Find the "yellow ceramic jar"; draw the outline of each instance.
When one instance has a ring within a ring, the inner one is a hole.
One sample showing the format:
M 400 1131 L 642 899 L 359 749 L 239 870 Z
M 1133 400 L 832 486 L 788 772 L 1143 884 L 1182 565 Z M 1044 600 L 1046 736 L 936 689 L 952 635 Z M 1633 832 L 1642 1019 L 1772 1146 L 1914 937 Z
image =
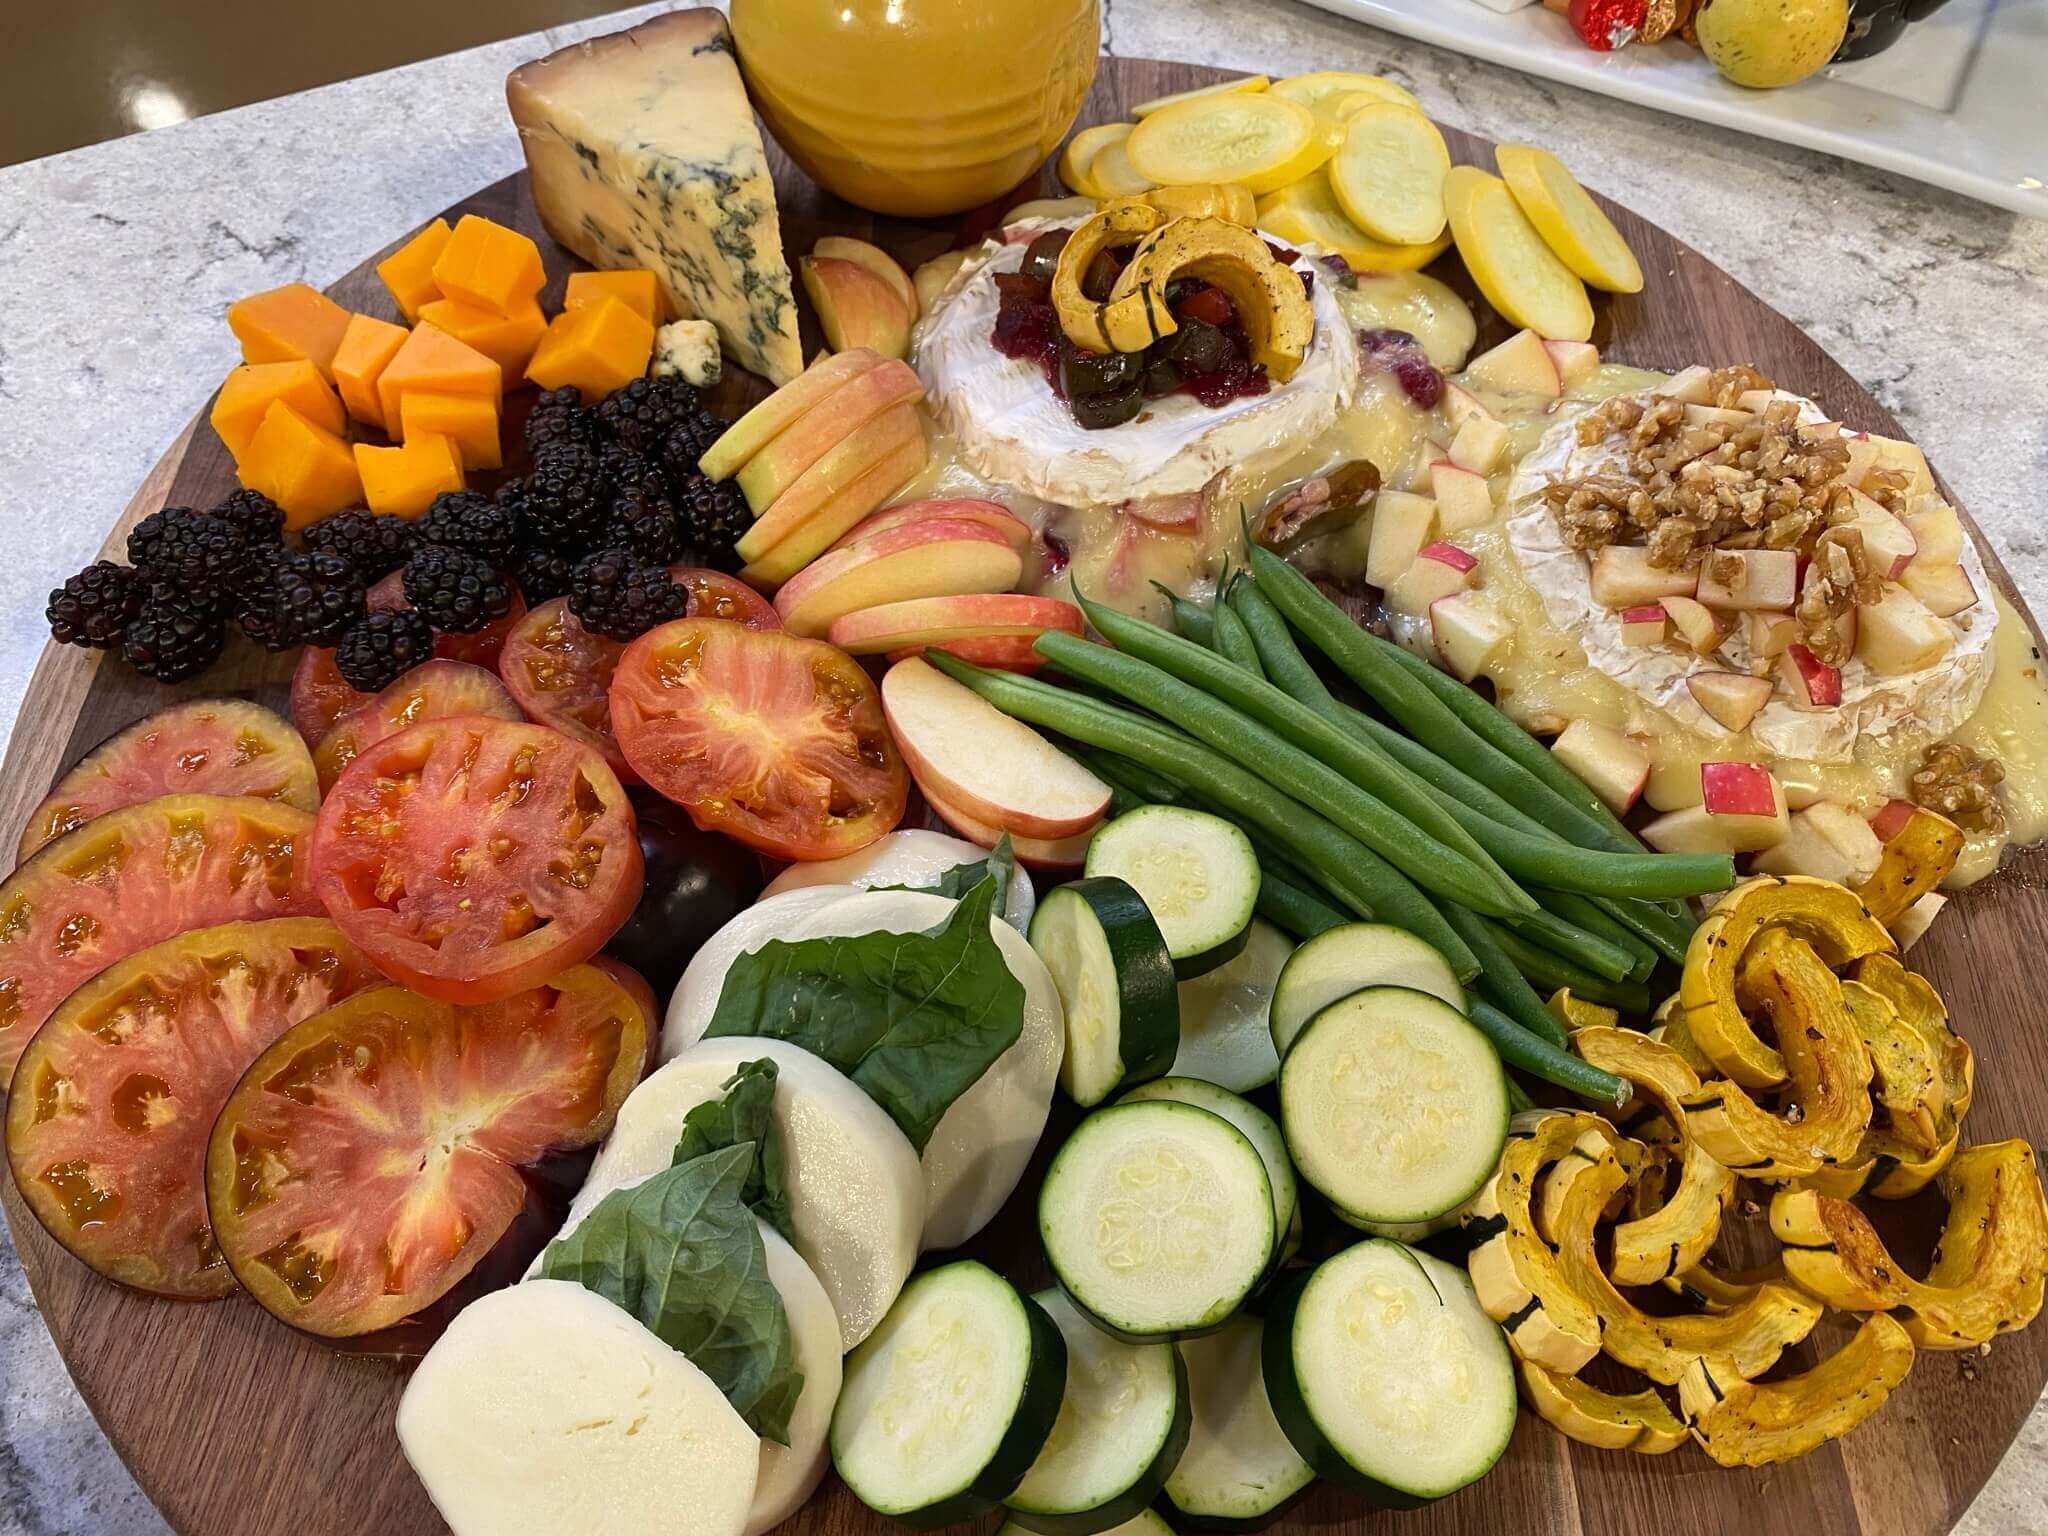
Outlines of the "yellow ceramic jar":
M 1098 0 L 731 0 L 730 17 L 743 71 L 758 110 L 783 148 L 817 181 L 859 207 L 892 215 L 927 216 L 960 212 L 998 197 L 1029 175 L 1064 138 L 1092 81 L 1099 47 Z

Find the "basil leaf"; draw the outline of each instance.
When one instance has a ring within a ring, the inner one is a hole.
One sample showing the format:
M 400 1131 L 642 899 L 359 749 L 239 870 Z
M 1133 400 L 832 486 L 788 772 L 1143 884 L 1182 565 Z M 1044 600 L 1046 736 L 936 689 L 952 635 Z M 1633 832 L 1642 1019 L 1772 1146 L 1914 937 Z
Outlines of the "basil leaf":
M 936 883 L 922 886 L 892 885 L 873 887 L 878 890 L 916 890 L 956 899 L 962 898 L 986 877 L 994 876 L 998 898 L 1003 898 L 1007 891 L 1016 865 L 1009 835 L 1004 833 L 996 846 L 984 859 L 950 868 L 942 873 Z
M 573 1231 L 551 1243 L 542 1257 L 541 1276 L 574 1281 L 618 1305 L 705 1372 L 754 1432 L 787 1446 L 789 1420 L 802 1388 L 787 1315 L 767 1272 L 765 1248 L 754 1216 L 741 1198 L 756 1161 L 757 1146 L 747 1141 L 675 1165 L 638 1184 L 609 1193 Z
M 678 1165 L 711 1152 L 745 1142 L 755 1143 L 758 1152 L 740 1196 L 745 1204 L 789 1239 L 794 1237 L 781 1145 L 771 1117 L 778 1066 L 766 1058 L 744 1063 L 724 1085 L 725 1097 L 698 1105 L 687 1113 L 672 1162 Z
M 920 1154 L 947 1108 L 1021 1035 L 1024 988 L 1011 974 L 989 927 L 997 883 L 986 873 L 940 926 L 927 932 L 772 942 L 738 959 L 729 971 L 705 1037 L 750 1036 L 784 1040 L 811 1051 L 847 1074 L 892 1116 Z

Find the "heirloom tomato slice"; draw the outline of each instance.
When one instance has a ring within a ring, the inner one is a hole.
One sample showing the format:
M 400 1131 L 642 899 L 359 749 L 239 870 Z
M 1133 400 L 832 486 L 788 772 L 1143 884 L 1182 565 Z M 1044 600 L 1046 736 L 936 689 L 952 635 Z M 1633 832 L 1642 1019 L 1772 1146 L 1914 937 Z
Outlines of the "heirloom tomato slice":
M 193 793 L 259 797 L 310 812 L 318 810 L 319 790 L 305 745 L 283 719 L 270 710 L 242 699 L 197 699 L 173 705 L 130 726 L 101 742 L 61 777 L 30 817 L 18 847 L 17 862 L 100 814 L 168 794 Z
M 609 685 L 625 644 L 587 630 L 567 608 L 567 598 L 555 598 L 530 610 L 509 634 L 498 663 L 505 687 L 528 717 L 596 750 L 623 782 L 638 782 L 613 736 L 608 699 Z
M 320 908 L 306 870 L 314 820 L 305 812 L 269 799 L 174 794 L 110 812 L 45 846 L 0 885 L 0 1088 L 6 1088 L 21 1050 L 55 1008 L 80 985 L 123 958 L 193 928 L 273 917 L 318 915 Z
M 826 643 L 714 620 L 682 619 L 653 629 L 628 646 L 614 677 L 610 697 L 614 727 L 627 760 L 651 787 L 686 809 L 699 827 L 728 835 L 774 857 L 789 860 L 825 859 L 856 851 L 896 826 L 907 804 L 908 774 L 885 722 L 877 689 L 856 661 Z
M 220 1248 L 238 1281 L 270 1312 L 298 1328 L 336 1338 L 382 1329 L 426 1308 L 463 1279 L 505 1234 L 528 1197 L 523 1165 L 600 1140 L 645 1068 L 654 1016 L 645 990 L 608 966 L 578 964 L 536 986 L 483 1006 L 457 1006 L 390 985 L 365 990 L 299 1023 L 270 1046 L 244 1074 L 214 1123 L 206 1159 L 206 1196 Z
M 477 715 L 517 721 L 524 718 L 519 706 L 498 677 L 486 668 L 463 662 L 435 659 L 410 669 L 386 689 L 338 718 L 313 755 L 322 790 L 330 789 L 343 770 L 370 745 L 423 720 L 461 715 Z
M 217 1299 L 236 1288 L 208 1221 L 204 1181 L 208 1139 L 217 1114 L 251 1062 L 291 1026 L 383 978 L 329 919 L 305 917 L 228 924 L 196 930 L 130 955 L 71 993 L 30 1041 L 18 1064 L 6 1108 L 6 1147 L 18 1190 L 51 1237 L 100 1274 L 142 1290 L 185 1299 Z
M 289 709 L 292 722 L 310 750 L 317 747 L 341 716 L 374 700 L 377 695 L 352 688 L 339 673 L 332 649 L 312 646 L 302 648 L 290 686 Z
M 728 619 L 751 629 L 777 631 L 783 628 L 781 617 L 765 598 L 736 577 L 703 567 L 671 566 L 671 578 L 688 589 L 690 596 L 686 617 Z
M 367 747 L 339 776 L 321 809 L 313 849 L 314 889 L 338 925 L 388 976 L 427 995 L 453 1002 L 482 1003 L 509 996 L 595 954 L 632 912 L 641 892 L 643 866 L 630 804 L 615 774 L 594 750 L 544 726 L 474 716 L 426 720 Z

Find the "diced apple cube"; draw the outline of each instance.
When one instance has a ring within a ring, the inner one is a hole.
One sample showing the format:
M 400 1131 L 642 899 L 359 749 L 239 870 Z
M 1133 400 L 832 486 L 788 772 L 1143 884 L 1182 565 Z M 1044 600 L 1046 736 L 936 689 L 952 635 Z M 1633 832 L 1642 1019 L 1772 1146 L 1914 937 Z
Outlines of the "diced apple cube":
M 1368 545 L 1365 580 L 1384 589 L 1407 570 L 1436 531 L 1437 505 L 1433 499 L 1404 491 L 1382 490 L 1375 499 Z
M 1770 678 L 1741 673 L 1717 671 L 1693 674 L 1687 678 L 1688 689 L 1695 702 L 1713 719 L 1728 731 L 1738 733 L 1745 730 L 1773 694 L 1773 684 Z
M 1761 660 L 1772 660 L 1781 655 L 1792 642 L 1797 633 L 1797 622 L 1790 613 L 1776 612 L 1753 612 L 1748 615 L 1748 642 L 1753 656 Z
M 1646 547 L 1609 544 L 1596 552 L 1591 565 L 1590 583 L 1592 599 L 1603 607 L 1622 610 L 1678 596 L 1691 596 L 1697 587 L 1697 573 L 1665 569 L 1651 565 Z
M 1893 796 L 1869 820 L 1873 831 L 1882 843 L 1891 841 L 1922 808 L 1913 801 Z
M 1684 369 L 1664 383 L 1655 388 L 1652 393 L 1658 396 L 1672 398 L 1688 404 L 1705 404 L 1711 399 L 1709 384 L 1712 370 L 1704 366 L 1694 365 Z
M 1467 590 L 1473 584 L 1477 561 L 1470 553 L 1454 545 L 1438 542 L 1425 547 L 1406 571 L 1384 590 L 1385 602 L 1398 611 L 1418 617 L 1426 616 L 1436 600 Z
M 1651 755 L 1644 746 L 1618 730 L 1586 720 L 1573 721 L 1550 745 L 1553 756 L 1594 791 L 1617 816 L 1626 812 L 1639 797 L 1651 771 Z
M 1939 566 L 1958 563 L 1962 557 L 1963 535 L 1959 517 L 1954 507 L 1935 498 L 1925 498 L 1921 506 L 1907 513 L 1905 521 L 1916 543 L 1914 563 Z
M 1712 608 L 1742 610 L 1789 610 L 1797 600 L 1798 556 L 1794 550 L 1761 550 L 1713 551 L 1704 563 L 1695 595 L 1698 601 Z M 1715 579 L 1714 570 L 1722 565 L 1733 565 L 1733 575 L 1725 581 Z
M 1669 633 L 1669 617 L 1662 603 L 1652 603 L 1623 610 L 1621 614 L 1621 631 L 1623 643 L 1632 646 L 1648 646 L 1662 644 Z
M 1859 629 L 1854 654 L 1879 675 L 1893 676 L 1913 672 L 1935 664 L 1950 650 L 1955 640 L 1951 626 L 1911 592 L 1898 584 L 1886 583 L 1879 602 L 1858 607 Z
M 1891 930 L 1901 952 L 1907 951 L 1922 938 L 1948 903 L 1949 898 L 1938 891 L 1928 891 L 1891 922 Z
M 1760 414 L 1776 400 L 1776 392 L 1770 389 L 1754 389 L 1741 392 L 1736 399 L 1736 408 L 1743 411 Z
M 1492 393 L 1557 398 L 1564 390 L 1558 371 L 1542 338 L 1535 331 L 1524 329 L 1475 359 L 1466 368 L 1468 383 Z
M 1662 852 L 1758 852 L 1776 845 L 1786 836 L 1788 818 L 1782 791 L 1774 776 L 1760 766 L 1743 762 L 1713 761 L 1700 764 L 1701 804 L 1667 813 L 1641 830 L 1645 842 Z
M 1569 391 L 1590 378 L 1600 365 L 1600 355 L 1597 347 L 1588 342 L 1545 339 L 1544 345 L 1558 374 L 1563 390 Z
M 1736 410 L 1704 404 L 1687 403 L 1684 408 L 1684 418 L 1687 425 L 1702 427 L 1720 427 L 1732 430 L 1748 425 L 1755 419 L 1753 413 L 1745 410 Z
M 1437 600 L 1429 609 L 1432 636 L 1438 651 L 1452 673 L 1465 682 L 1471 682 L 1507 647 L 1514 631 L 1484 593 L 1467 591 Z
M 1837 803 L 1823 799 L 1791 815 L 1784 840 L 1756 857 L 1752 867 L 1758 873 L 1811 876 L 1854 888 L 1874 876 L 1882 855 L 1882 844 L 1864 819 Z
M 1713 654 L 1726 640 L 1729 626 L 1721 616 L 1693 598 L 1677 595 L 1663 598 L 1663 605 L 1679 638 L 1689 649 L 1702 656 Z
M 1817 422 L 1804 422 L 1799 425 L 1798 431 L 1802 439 L 1811 442 L 1832 441 L 1840 439 L 1843 434 L 1842 422 L 1829 420 Z
M 1454 534 L 1487 524 L 1493 519 L 1495 510 L 1485 473 L 1465 468 L 1452 461 L 1437 461 L 1430 465 L 1431 489 L 1435 499 L 1440 530 L 1446 534 Z
M 1870 458 L 1865 470 L 1894 470 L 1906 475 L 1905 495 L 1909 498 L 1919 495 L 1935 493 L 1936 489 L 1932 474 L 1922 450 L 1911 442 L 1870 434 L 1868 438 Z M 1851 484 L 1861 484 L 1860 474 Z
M 1813 765 L 1786 765 L 1781 763 L 1777 770 L 1788 808 L 1794 811 L 1803 810 L 1826 798 Z
M 1907 568 L 1900 579 L 1905 588 L 1916 597 L 1934 614 L 1943 618 L 1949 618 L 1974 606 L 1979 598 L 1967 573 L 1960 564 L 1940 565 L 1924 565 L 1916 561 Z
M 1796 710 L 1816 712 L 1838 707 L 1841 701 L 1841 672 L 1834 666 L 1820 661 L 1806 645 L 1794 643 L 1788 645 L 1778 659 L 1778 673 L 1785 686 L 1789 701 Z
M 1879 503 L 1852 488 L 1850 495 L 1855 515 L 1847 525 L 1860 532 L 1865 553 L 1871 568 L 1883 578 L 1897 580 L 1914 558 L 1917 550 L 1917 541 L 1908 525 Z
M 1447 382 L 1444 386 L 1440 404 L 1446 420 L 1454 431 L 1461 430 L 1467 422 L 1475 418 L 1484 421 L 1497 421 L 1496 417 L 1476 395 L 1454 383 Z
M 1482 476 L 1490 474 L 1498 465 L 1507 441 L 1508 433 L 1506 425 L 1490 415 L 1482 416 L 1469 416 L 1457 426 L 1448 450 L 1450 462 L 1460 468 Z

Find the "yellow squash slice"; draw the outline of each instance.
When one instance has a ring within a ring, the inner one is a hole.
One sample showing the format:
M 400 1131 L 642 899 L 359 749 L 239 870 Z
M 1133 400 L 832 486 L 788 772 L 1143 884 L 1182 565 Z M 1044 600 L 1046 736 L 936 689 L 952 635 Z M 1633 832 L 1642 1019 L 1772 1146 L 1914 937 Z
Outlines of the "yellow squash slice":
M 1504 183 L 1473 166 L 1454 166 L 1444 178 L 1443 197 L 1451 233 L 1470 274 L 1489 303 L 1512 325 L 1528 328 L 1549 339 L 1583 341 L 1591 337 L 1594 316 L 1583 283 L 1554 254 L 1518 206 Z
M 1382 77 L 1347 71 L 1318 71 L 1290 77 L 1274 82 L 1270 88 L 1272 94 L 1296 101 L 1314 110 L 1324 101 L 1359 93 L 1421 112 L 1422 104 L 1412 93 L 1392 81 Z
M 1608 292 L 1633 293 L 1641 291 L 1645 282 L 1639 264 L 1618 230 L 1565 166 L 1549 151 L 1522 145 L 1502 144 L 1496 150 L 1497 167 L 1516 201 L 1541 236 L 1568 268 L 1590 285 Z
M 1694 1437 L 1718 1464 L 1729 1467 L 1756 1467 L 1797 1458 L 1850 1431 L 1873 1415 L 1910 1371 L 1916 1353 L 1908 1331 L 1886 1315 L 1869 1316 L 1850 1341 L 1810 1371 L 1767 1384 L 1756 1384 L 1730 1376 L 1719 1362 L 1703 1359 L 1692 1363 L 1679 1383 L 1681 1403 Z
M 1149 115 L 1131 133 L 1128 152 L 1136 172 L 1155 184 L 1241 183 L 1256 195 L 1274 190 L 1307 174 L 1328 158 L 1329 149 L 1318 136 L 1314 112 L 1297 102 L 1267 93 L 1237 93 L 1184 102 Z
M 1089 175 L 1092 162 L 1109 145 L 1126 139 L 1134 129 L 1133 124 L 1119 122 L 1093 126 L 1076 133 L 1062 152 L 1058 164 L 1058 171 L 1063 183 L 1078 194 L 1099 200 L 1105 196 Z
M 1604 1449 L 1631 1450 L 1644 1455 L 1660 1455 L 1679 1447 L 1687 1437 L 1686 1428 L 1654 1389 L 1628 1394 L 1610 1394 L 1575 1378 L 1558 1374 L 1526 1360 L 1518 1361 L 1526 1399 L 1542 1418 L 1575 1442 Z
M 1448 150 L 1438 129 L 1421 112 L 1388 103 L 1377 103 L 1358 111 L 1345 126 L 1345 137 L 1327 167 L 1334 196 L 1352 222 L 1368 234 L 1389 244 L 1420 244 L 1435 240 L 1445 229 L 1444 180 L 1451 166 Z
M 1884 844 L 1878 868 L 1856 891 L 1877 919 L 1891 925 L 1926 892 L 1933 891 L 1953 868 L 1965 844 L 1967 835 L 1956 824 L 1926 807 L 1915 807 L 1904 825 Z
M 1293 243 L 1314 245 L 1324 252 L 1340 255 L 1355 272 L 1406 272 L 1419 270 L 1440 256 L 1450 243 L 1447 230 L 1432 241 L 1413 245 L 1390 245 L 1371 236 L 1351 221 L 1337 202 L 1325 167 L 1258 200 L 1256 226 Z
M 1169 107 L 1217 96 L 1264 91 L 1272 83 L 1266 75 L 1252 75 L 1162 96 L 1139 104 L 1131 110 L 1134 117 L 1141 120 Z
M 1131 136 L 1125 135 L 1109 142 L 1091 159 L 1087 167 L 1087 177 L 1097 190 L 1097 195 L 1107 198 L 1134 196 L 1148 192 L 1155 185 L 1153 181 L 1138 172 L 1131 163 L 1128 152 Z

